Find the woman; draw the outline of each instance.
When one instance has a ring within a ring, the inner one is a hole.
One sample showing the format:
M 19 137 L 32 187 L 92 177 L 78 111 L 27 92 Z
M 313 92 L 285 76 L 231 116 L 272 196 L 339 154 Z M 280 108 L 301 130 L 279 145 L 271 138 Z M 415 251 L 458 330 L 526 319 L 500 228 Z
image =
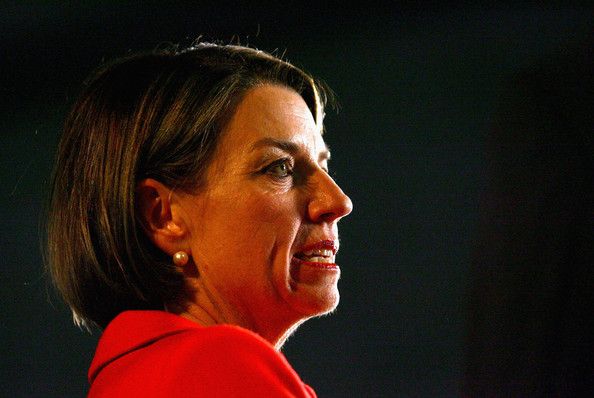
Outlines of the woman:
M 312 389 L 303 383 L 278 350 L 287 338 L 306 319 L 332 311 L 340 300 L 337 287 L 340 271 L 334 260 L 338 248 L 337 221 L 351 212 L 352 203 L 328 174 L 329 153 L 322 137 L 325 95 L 321 85 L 301 70 L 266 53 L 249 48 L 203 43 L 183 51 L 160 51 L 126 58 L 100 70 L 90 79 L 67 120 L 56 163 L 48 229 L 48 250 L 52 277 L 79 323 L 105 328 L 89 372 L 90 396 L 316 396 Z

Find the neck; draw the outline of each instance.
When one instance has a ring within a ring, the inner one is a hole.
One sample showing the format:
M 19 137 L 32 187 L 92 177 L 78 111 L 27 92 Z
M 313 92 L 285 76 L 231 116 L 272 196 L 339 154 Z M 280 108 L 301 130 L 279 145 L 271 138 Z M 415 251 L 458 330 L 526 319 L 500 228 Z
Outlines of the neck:
M 236 325 L 252 331 L 258 334 L 270 343 L 275 349 L 280 350 L 288 338 L 305 319 L 294 319 L 292 320 L 288 317 L 281 317 L 277 316 L 273 319 L 262 320 L 258 321 L 247 316 L 241 314 L 246 312 L 239 311 L 228 303 L 222 303 L 215 300 L 215 295 L 209 294 L 209 290 L 205 286 L 201 286 L 192 290 L 193 292 L 184 303 L 173 303 L 166 306 L 167 310 L 199 324 L 203 326 L 210 326 L 223 324 Z

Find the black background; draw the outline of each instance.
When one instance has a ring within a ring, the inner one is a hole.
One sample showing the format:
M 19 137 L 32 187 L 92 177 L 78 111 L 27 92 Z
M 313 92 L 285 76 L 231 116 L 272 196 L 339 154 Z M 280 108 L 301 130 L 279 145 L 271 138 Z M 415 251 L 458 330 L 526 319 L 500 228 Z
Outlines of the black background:
M 497 6 L 402 6 L 373 3 L 350 6 L 342 4 L 305 6 L 302 2 L 286 1 L 257 6 L 204 2 L 91 3 L 76 7 L 47 2 L 17 2 L 0 5 L 1 99 L 0 268 L 0 396 L 81 397 L 87 392 L 86 373 L 99 333 L 89 335 L 73 326 L 68 312 L 52 292 L 44 272 L 40 246 L 40 227 L 52 160 L 63 119 L 87 73 L 102 61 L 167 42 L 189 44 L 197 37 L 246 44 L 281 55 L 326 81 L 335 91 L 341 104 L 339 113 L 328 111 L 326 139 L 333 152 L 332 170 L 338 182 L 354 201 L 354 212 L 341 223 L 341 305 L 334 315 L 306 323 L 288 342 L 283 351 L 305 382 L 313 386 L 321 397 L 398 396 L 457 396 L 462 375 L 469 263 L 484 175 L 483 143 L 497 105 L 498 93 L 508 78 L 525 66 L 576 45 L 591 35 L 594 26 L 593 9 L 581 6 L 505 5 Z

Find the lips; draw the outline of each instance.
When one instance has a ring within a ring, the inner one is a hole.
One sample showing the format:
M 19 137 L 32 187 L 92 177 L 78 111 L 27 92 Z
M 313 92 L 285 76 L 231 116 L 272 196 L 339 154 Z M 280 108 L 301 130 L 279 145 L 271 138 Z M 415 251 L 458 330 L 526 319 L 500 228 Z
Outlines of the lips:
M 322 268 L 337 268 L 335 261 L 335 255 L 338 249 L 337 244 L 332 240 L 324 240 L 302 247 L 299 251 L 294 254 L 292 259 L 292 263 L 314 266 Z

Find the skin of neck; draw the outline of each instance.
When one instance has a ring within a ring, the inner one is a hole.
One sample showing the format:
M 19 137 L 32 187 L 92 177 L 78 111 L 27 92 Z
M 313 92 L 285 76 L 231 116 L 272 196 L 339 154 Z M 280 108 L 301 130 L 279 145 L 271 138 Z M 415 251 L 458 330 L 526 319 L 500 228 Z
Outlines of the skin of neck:
M 183 302 L 169 303 L 166 307 L 169 312 L 176 314 L 206 327 L 224 324 L 239 326 L 257 333 L 271 344 L 279 352 L 286 341 L 307 318 L 286 315 L 258 321 L 244 314 L 245 312 L 229 304 L 217 299 L 210 289 L 202 283 L 194 283 L 191 289 L 187 289 L 186 298 Z

